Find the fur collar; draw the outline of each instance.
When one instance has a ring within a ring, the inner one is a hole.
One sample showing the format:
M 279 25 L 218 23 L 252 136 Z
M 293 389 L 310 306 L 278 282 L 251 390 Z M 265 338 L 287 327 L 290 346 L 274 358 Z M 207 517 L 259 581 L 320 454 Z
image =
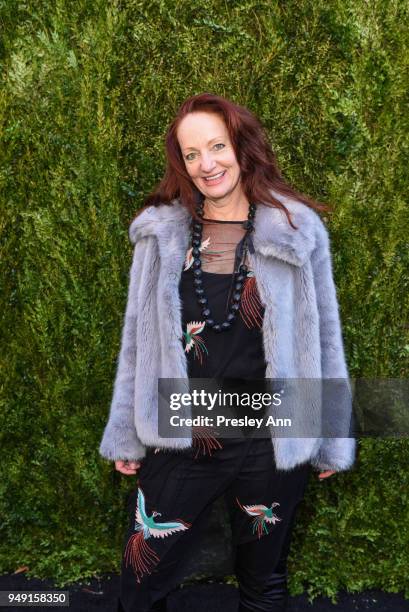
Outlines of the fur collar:
M 258 203 L 255 221 L 255 229 L 252 237 L 255 251 L 265 256 L 272 256 L 296 266 L 301 266 L 306 262 L 315 246 L 316 226 L 320 218 L 315 211 L 297 200 L 291 199 L 277 192 L 273 192 L 275 197 L 286 206 L 291 215 L 292 221 L 299 229 L 295 230 L 290 226 L 285 215 L 280 209 Z M 171 204 L 163 204 L 149 207 L 136 217 L 132 222 L 129 228 L 129 239 L 134 244 L 141 238 L 153 235 L 157 238 L 161 252 L 166 252 L 167 246 L 180 238 L 182 244 L 190 228 L 190 215 L 186 208 L 180 204 L 179 199 L 174 199 Z

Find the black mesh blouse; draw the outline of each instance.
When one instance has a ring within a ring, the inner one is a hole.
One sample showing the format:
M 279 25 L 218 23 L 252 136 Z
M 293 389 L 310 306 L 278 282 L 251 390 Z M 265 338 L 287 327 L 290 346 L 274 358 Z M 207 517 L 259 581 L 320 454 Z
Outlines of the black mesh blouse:
M 188 360 L 188 377 L 193 378 L 216 378 L 263 379 L 265 375 L 265 364 L 261 330 L 264 312 L 257 289 L 256 280 L 248 261 L 244 262 L 249 266 L 250 273 L 245 280 L 238 316 L 228 331 L 217 333 L 206 327 L 194 290 L 191 251 L 189 247 L 186 258 L 179 289 L 182 304 L 183 344 Z M 224 321 L 228 312 L 229 297 L 237 247 L 244 237 L 246 231 L 242 226 L 243 221 L 224 221 L 203 219 L 202 243 L 200 247 L 203 276 L 203 285 L 213 319 L 218 323 Z

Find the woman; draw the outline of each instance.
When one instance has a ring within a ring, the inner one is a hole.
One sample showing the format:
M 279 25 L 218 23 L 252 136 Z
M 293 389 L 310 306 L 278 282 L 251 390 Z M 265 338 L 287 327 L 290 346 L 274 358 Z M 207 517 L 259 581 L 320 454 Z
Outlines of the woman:
M 348 379 L 332 269 L 328 234 L 316 211 L 328 209 L 290 187 L 281 175 L 262 126 L 250 111 L 224 98 L 206 93 L 185 100 L 169 128 L 166 139 L 167 169 L 162 181 L 130 226 L 129 235 L 134 247 L 122 338 L 110 414 L 100 447 L 100 455 L 115 462 L 116 469 L 126 475 L 138 474 L 138 487 L 129 498 L 130 523 L 125 539 L 118 611 L 166 610 L 166 595 L 183 580 L 189 550 L 195 553 L 195 541 L 207 519 L 213 501 L 223 495 L 227 503 L 235 552 L 235 571 L 239 585 L 239 611 L 285 611 L 288 594 L 286 564 L 296 509 L 303 497 L 311 469 L 319 469 L 321 479 L 352 466 L 355 458 L 355 439 L 348 437 L 349 402 L 324 407 L 324 417 L 346 425 L 344 437 L 303 437 L 315 412 L 305 400 L 297 404 L 297 416 L 304 427 L 300 437 L 256 436 L 253 429 L 244 436 L 219 437 L 210 428 L 186 427 L 182 436 L 158 435 L 158 379 L 235 381 L 269 379 Z

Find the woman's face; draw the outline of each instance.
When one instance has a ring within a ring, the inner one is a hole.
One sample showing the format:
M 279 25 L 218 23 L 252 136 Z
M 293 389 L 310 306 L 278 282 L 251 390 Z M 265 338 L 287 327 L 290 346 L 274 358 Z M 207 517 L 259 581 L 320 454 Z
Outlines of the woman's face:
M 187 171 L 198 190 L 210 201 L 222 200 L 231 195 L 235 192 L 241 190 L 240 169 L 225 123 L 219 115 L 202 111 L 190 113 L 184 117 L 179 126 L 177 136 Z

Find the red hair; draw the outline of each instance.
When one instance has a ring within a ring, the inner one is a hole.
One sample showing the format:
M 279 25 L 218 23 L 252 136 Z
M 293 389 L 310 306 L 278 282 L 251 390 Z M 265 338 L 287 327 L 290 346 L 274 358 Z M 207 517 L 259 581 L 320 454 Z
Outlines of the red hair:
M 329 207 L 296 190 L 284 180 L 263 126 L 257 117 L 245 107 L 238 105 L 223 97 L 209 93 L 202 93 L 190 97 L 183 102 L 167 131 L 165 140 L 167 164 L 164 176 L 146 199 L 142 210 L 149 206 L 157 206 L 164 203 L 169 205 L 173 199 L 179 198 L 182 204 L 187 207 L 192 216 L 197 219 L 196 208 L 201 195 L 187 172 L 177 137 L 177 130 L 182 120 L 187 114 L 200 111 L 214 113 L 221 117 L 224 121 L 241 170 L 241 179 L 243 191 L 249 202 L 260 202 L 283 210 L 291 226 L 296 229 L 285 206 L 270 193 L 271 189 L 297 200 L 318 211 L 331 211 Z

